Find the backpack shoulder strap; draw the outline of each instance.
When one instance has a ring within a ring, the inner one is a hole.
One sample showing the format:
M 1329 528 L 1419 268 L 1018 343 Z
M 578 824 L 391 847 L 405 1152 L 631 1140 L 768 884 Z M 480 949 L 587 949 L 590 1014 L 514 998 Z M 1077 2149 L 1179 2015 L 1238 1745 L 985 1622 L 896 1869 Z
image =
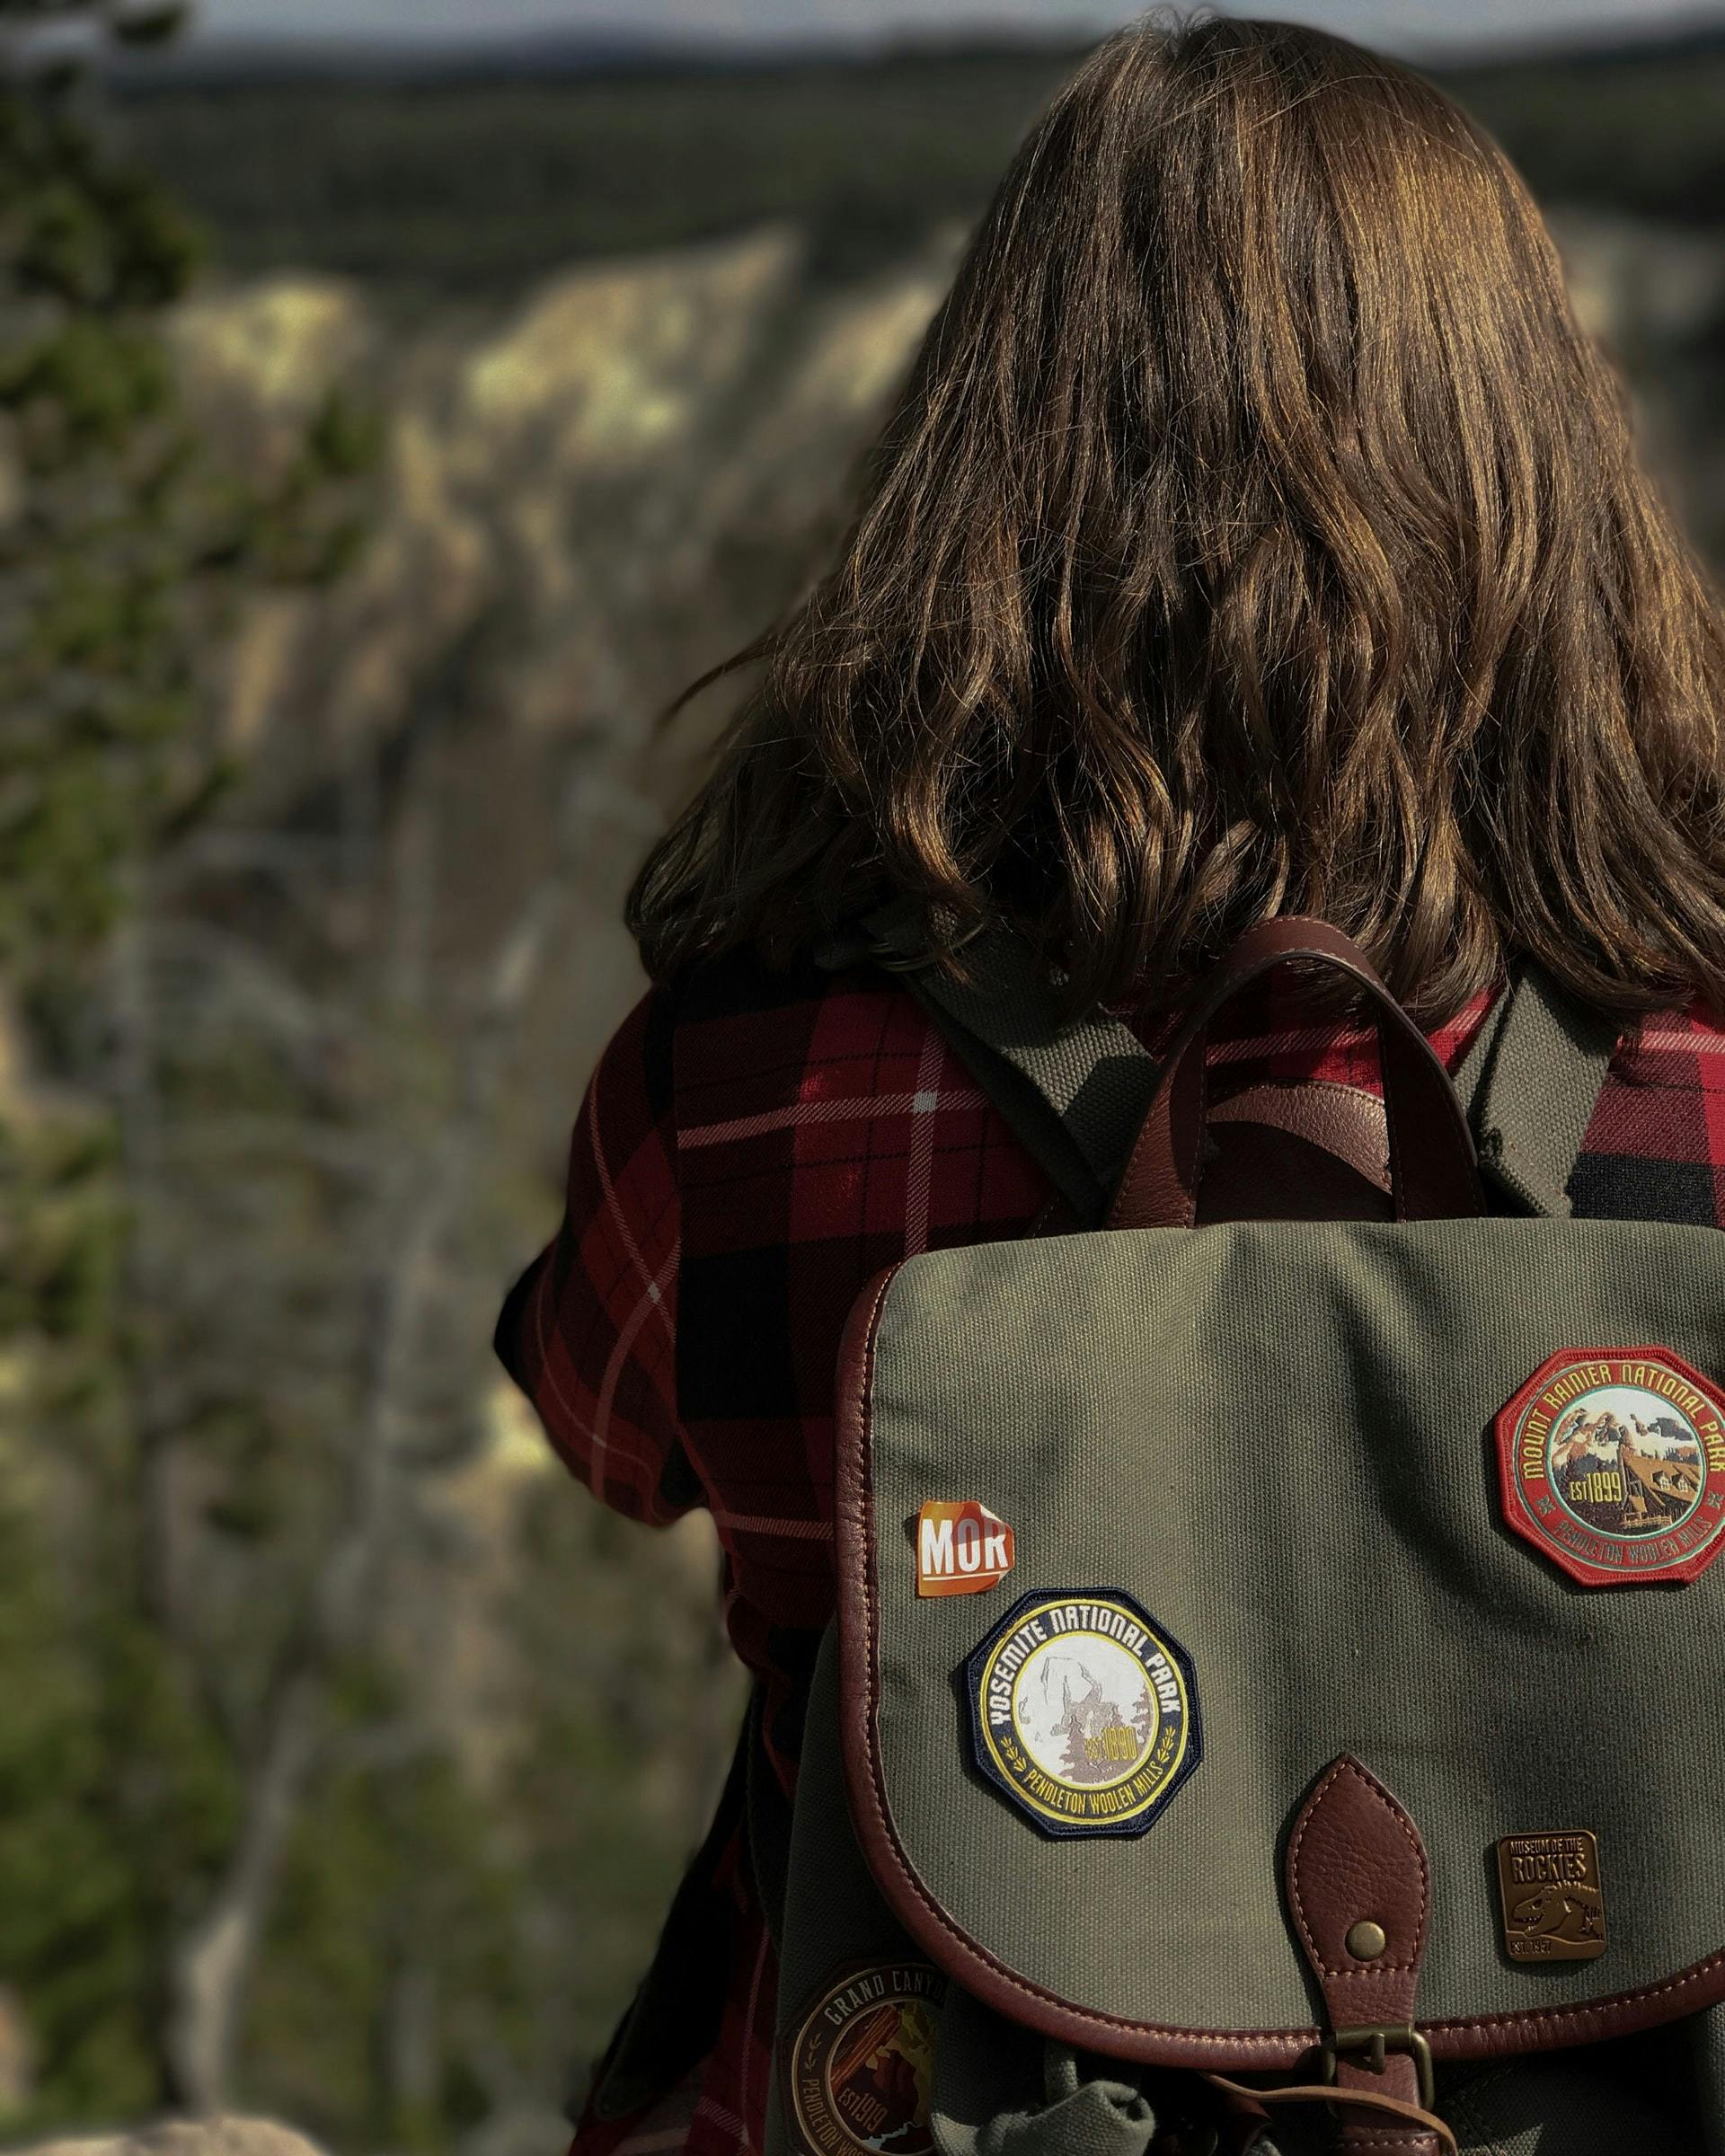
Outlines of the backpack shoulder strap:
M 897 973 L 1084 1225 L 1101 1221 L 1155 1087 L 1160 1067 L 1124 1022 L 1101 1014 L 1063 1021 L 1053 988 L 1037 968 L 1027 942 L 1004 926 L 986 929 L 966 946 L 966 978 L 956 981 L 929 960 L 914 906 L 896 903 L 874 913 L 817 953 L 817 962 L 831 970 L 868 959 Z M 1616 1019 L 1572 1000 L 1537 966 L 1522 968 L 1466 1054 L 1455 1079 L 1487 1176 L 1520 1210 L 1560 1218 L 1572 1211 L 1567 1187 L 1621 1031 Z
M 928 959 L 914 908 L 896 904 L 865 917 L 855 938 L 836 940 L 816 956 L 828 968 L 869 959 L 898 975 L 1084 1224 L 1100 1222 L 1142 1121 L 1159 1073 L 1155 1062 L 1125 1023 L 1099 1013 L 1074 1022 L 1061 1020 L 1055 991 L 1036 968 L 1029 944 L 1004 925 L 985 930 L 965 947 L 966 978 L 953 979 Z
M 1568 1187 L 1621 1032 L 1618 1019 L 1578 1003 L 1535 965 L 1521 968 L 1464 1059 L 1454 1080 L 1473 1130 L 1482 1171 L 1520 1208 L 1542 1216 L 1567 1217 L 1573 1210 Z

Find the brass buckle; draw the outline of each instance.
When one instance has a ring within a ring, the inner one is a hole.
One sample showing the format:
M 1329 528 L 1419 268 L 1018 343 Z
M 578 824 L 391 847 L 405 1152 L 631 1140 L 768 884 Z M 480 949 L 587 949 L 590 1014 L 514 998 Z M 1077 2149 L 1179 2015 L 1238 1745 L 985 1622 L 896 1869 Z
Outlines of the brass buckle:
M 1364 2054 L 1369 2072 L 1380 2075 L 1384 2072 L 1386 2054 L 1391 2051 L 1411 2057 L 1415 2064 L 1420 2106 L 1429 2112 L 1435 2108 L 1435 2081 L 1431 2052 L 1425 2036 L 1413 2026 L 1373 2025 L 1337 2029 L 1322 2046 L 1322 2078 L 1327 2085 L 1336 2082 L 1340 2056 Z

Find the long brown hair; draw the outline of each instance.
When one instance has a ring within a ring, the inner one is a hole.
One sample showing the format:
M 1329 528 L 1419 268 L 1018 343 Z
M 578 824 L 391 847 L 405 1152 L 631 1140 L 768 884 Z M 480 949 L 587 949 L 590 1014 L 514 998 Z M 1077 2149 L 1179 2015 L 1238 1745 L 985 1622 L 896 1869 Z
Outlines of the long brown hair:
M 762 670 L 701 793 L 647 861 L 628 912 L 652 972 L 745 943 L 780 961 L 885 896 L 913 896 L 942 950 L 995 914 L 1028 930 L 1075 1004 L 1179 987 L 1234 934 L 1268 914 L 1315 913 L 1359 940 L 1403 1000 L 1435 1020 L 1527 954 L 1594 1004 L 1632 1011 L 1698 988 L 1725 1009 L 1725 852 L 1721 759 L 1725 634 L 1715 600 L 1634 460 L 1621 387 L 1573 316 L 1555 248 L 1521 181 L 1491 139 L 1421 77 L 1339 39 L 1281 23 L 1207 19 L 1143 22 L 1101 45 L 1030 135 L 995 194 L 868 467 L 860 509 L 835 568 L 783 622 L 699 683 L 758 661 Z

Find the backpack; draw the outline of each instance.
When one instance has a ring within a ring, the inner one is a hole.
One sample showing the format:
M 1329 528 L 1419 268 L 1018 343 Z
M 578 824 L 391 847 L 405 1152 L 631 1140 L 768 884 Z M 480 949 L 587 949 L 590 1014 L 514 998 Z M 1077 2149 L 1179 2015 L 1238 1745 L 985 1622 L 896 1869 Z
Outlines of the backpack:
M 1244 936 L 1205 989 L 1161 1071 L 1122 1024 L 1060 1025 L 1023 950 L 1001 932 L 969 952 L 964 982 L 919 965 L 913 933 L 889 914 L 868 923 L 872 955 L 897 966 L 1060 1188 L 1064 1232 L 910 1257 L 871 1285 L 852 1317 L 838 1375 L 837 1613 L 816 1663 L 795 1804 L 748 1791 L 750 1844 L 776 1928 L 781 1999 L 765 2156 L 1299 2156 L 1339 2147 L 1366 2156 L 1725 2156 L 1725 1720 L 1719 1710 L 1725 1535 L 1725 1237 L 1692 1226 L 1571 1218 L 1565 1189 L 1615 1038 L 1532 970 L 1516 979 L 1454 1082 L 1353 944 L 1317 922 L 1275 921 Z M 1362 992 L 1377 1022 L 1384 1100 L 1329 1086 L 1264 1088 L 1208 1113 L 1207 1030 L 1234 995 L 1282 968 Z

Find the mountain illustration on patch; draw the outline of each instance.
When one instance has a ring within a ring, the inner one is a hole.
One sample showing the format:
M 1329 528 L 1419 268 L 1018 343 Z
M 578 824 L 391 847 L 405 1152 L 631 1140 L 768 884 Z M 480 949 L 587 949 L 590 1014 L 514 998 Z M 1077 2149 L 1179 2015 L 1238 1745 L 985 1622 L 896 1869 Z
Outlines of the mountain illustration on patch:
M 1637 1536 L 1664 1532 L 1685 1519 L 1700 1498 L 1704 1467 L 1694 1432 L 1667 1414 L 1650 1417 L 1582 1401 L 1553 1428 L 1549 1452 L 1551 1477 L 1570 1512 L 1600 1532 L 1617 1536 Z
M 860 2017 L 845 2033 L 834 2049 L 826 2077 L 844 2127 L 854 2140 L 887 2156 L 925 2156 L 931 2145 L 927 2122 L 935 2037 L 935 2018 L 923 2001 L 889 2001 Z
M 1039 1673 L 1047 1745 L 1059 1747 L 1060 1778 L 1079 1785 L 1111 1782 L 1122 1777 L 1143 1757 L 1154 1734 L 1157 1712 L 1147 1685 L 1141 1684 L 1128 1712 L 1104 1681 L 1082 1657 L 1064 1655 L 1049 1657 Z

